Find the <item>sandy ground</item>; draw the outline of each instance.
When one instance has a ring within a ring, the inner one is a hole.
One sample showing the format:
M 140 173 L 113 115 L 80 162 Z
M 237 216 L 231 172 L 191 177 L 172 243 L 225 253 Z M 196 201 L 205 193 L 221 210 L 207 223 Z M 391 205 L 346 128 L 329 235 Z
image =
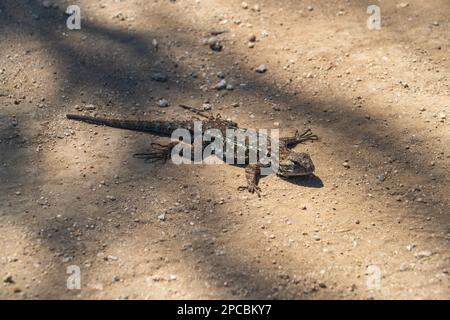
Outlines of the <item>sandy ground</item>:
M 449 0 L 417 1 L 248 1 L 248 8 L 239 1 L 200 0 L 30 1 L 1 0 L 0 11 L 0 299 L 215 299 L 219 298 L 306 299 L 450 299 L 449 273 L 450 267 L 450 97 L 450 4 Z M 212 111 L 252 128 L 279 128 L 282 136 L 309 127 L 321 140 L 296 149 L 309 151 L 316 165 L 316 178 L 283 180 L 272 175 L 261 180 L 262 198 L 236 189 L 245 183 L 244 170 L 232 166 L 149 164 L 132 157 L 132 153 L 148 151 L 151 143 L 167 141 L 150 135 L 67 121 L 66 112 L 132 119 L 188 119 L 191 115 L 176 106 L 180 103 L 201 107 L 210 103 Z M 71 3 L 81 6 L 81 31 L 67 30 L 65 10 Z M 366 25 L 370 3 L 381 7 L 381 29 L 370 31 Z M 70 290 L 66 288 L 68 266 L 79 266 L 81 273 L 81 290 Z M 205 42 L 212 30 L 230 30 L 218 36 L 223 49 L 215 52 Z M 233 90 L 215 90 L 222 75 Z M 165 109 L 158 106 L 159 99 L 167 99 L 171 105 Z M 167 76 L 167 82 L 154 81 L 156 73 Z M 264 74 L 254 72 L 262 63 L 268 67 Z

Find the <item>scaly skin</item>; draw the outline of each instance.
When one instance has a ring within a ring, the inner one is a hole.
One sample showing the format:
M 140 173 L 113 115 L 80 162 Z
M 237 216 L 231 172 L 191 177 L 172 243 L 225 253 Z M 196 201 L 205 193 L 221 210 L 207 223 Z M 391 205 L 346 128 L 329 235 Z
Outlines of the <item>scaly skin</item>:
M 295 136 L 282 138 L 280 139 L 279 150 L 279 169 L 277 175 L 285 177 L 311 175 L 315 169 L 313 162 L 308 154 L 296 152 L 290 149 L 298 144 L 316 140 L 319 138 L 308 129 L 302 134 L 296 132 Z M 189 130 L 193 135 L 194 131 L 194 121 L 155 121 L 123 120 L 100 118 L 78 115 L 68 114 L 66 118 L 93 124 L 150 133 L 160 136 L 170 137 L 175 129 L 183 128 Z M 200 111 L 191 107 L 180 105 L 185 109 L 187 109 L 199 115 L 208 118 L 202 121 L 202 127 L 203 133 L 209 129 L 219 129 L 224 137 L 226 137 L 226 129 L 246 129 L 238 128 L 237 124 L 231 121 L 222 119 L 220 115 L 216 116 L 206 116 Z M 247 186 L 238 187 L 241 189 L 246 189 L 250 192 L 260 194 L 260 190 L 258 182 L 262 165 L 259 160 L 255 163 L 248 163 L 248 158 L 247 156 L 245 173 L 246 173 Z M 172 142 L 167 145 L 152 144 L 154 151 L 149 153 L 135 154 L 135 156 L 152 162 L 160 160 L 165 161 L 169 159 L 171 154 L 171 149 L 179 142 Z M 225 149 L 227 143 L 237 143 L 235 140 L 231 141 L 225 138 Z M 239 145 L 236 147 L 243 147 L 247 150 L 252 147 Z

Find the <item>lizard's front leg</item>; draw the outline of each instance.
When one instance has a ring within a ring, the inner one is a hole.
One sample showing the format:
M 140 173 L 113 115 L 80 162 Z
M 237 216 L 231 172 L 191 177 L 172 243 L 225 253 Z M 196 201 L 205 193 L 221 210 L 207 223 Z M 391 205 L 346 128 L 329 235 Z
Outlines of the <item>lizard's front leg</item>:
M 313 134 L 312 133 L 311 129 L 308 129 L 301 134 L 297 131 L 296 131 L 294 136 L 292 137 L 285 137 L 280 139 L 281 142 L 285 144 L 286 147 L 291 148 L 292 148 L 299 144 L 304 143 L 308 141 L 313 141 L 318 140 L 318 136 Z
M 247 184 L 247 186 L 241 186 L 237 189 L 241 190 L 245 189 L 252 193 L 256 192 L 259 197 L 260 195 L 261 190 L 258 184 L 258 183 L 260 175 L 260 165 L 261 164 L 258 163 L 254 164 L 249 164 L 245 169 L 245 173 Z
M 147 161 L 152 163 L 153 162 L 161 161 L 164 163 L 169 159 L 171 158 L 171 153 L 174 146 L 178 144 L 178 142 L 171 142 L 170 144 L 164 145 L 156 143 L 152 143 L 151 145 L 153 149 L 154 150 L 148 153 L 138 153 L 133 155 L 134 157 L 146 160 Z

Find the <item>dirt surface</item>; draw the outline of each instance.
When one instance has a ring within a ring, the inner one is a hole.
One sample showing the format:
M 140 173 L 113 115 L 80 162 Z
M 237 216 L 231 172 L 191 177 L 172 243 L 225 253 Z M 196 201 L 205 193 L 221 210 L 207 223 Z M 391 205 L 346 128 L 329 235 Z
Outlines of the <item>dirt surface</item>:
M 450 241 L 450 78 L 450 4 L 449 0 L 417 1 L 248 1 L 248 8 L 239 1 L 198 0 L 34 1 L 1 0 L 0 11 L 0 298 L 7 299 L 204 299 L 208 298 L 317 299 L 449 299 Z M 246 183 L 243 169 L 225 165 L 199 165 L 149 164 L 132 157 L 132 153 L 148 151 L 151 143 L 168 141 L 151 135 L 67 121 L 65 113 L 78 113 L 127 119 L 187 119 L 192 115 L 176 106 L 180 103 L 201 107 L 208 103 L 213 111 L 251 128 L 279 128 L 282 137 L 309 126 L 321 141 L 297 147 L 310 153 L 316 167 L 316 178 L 284 180 L 272 175 L 261 180 L 262 198 L 236 189 Z M 81 30 L 67 30 L 65 10 L 71 3 L 81 6 Z M 373 3 L 381 7 L 381 30 L 367 29 L 367 7 Z M 73 264 L 81 268 L 81 290 L 66 289 L 67 268 Z M 214 51 L 206 43 L 212 30 L 230 30 L 218 36 L 222 51 Z M 214 89 L 221 75 L 232 86 L 223 90 Z M 265 73 L 254 72 L 262 63 L 268 67 Z M 158 106 L 159 99 L 168 99 L 168 108 Z

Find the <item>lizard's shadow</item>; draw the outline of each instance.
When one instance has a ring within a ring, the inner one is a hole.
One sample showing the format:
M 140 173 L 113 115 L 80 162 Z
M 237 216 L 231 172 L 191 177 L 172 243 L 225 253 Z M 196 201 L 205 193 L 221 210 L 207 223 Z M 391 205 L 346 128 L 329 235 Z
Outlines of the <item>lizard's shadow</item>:
M 288 177 L 285 178 L 281 177 L 283 180 L 293 184 L 305 187 L 316 188 L 320 188 L 324 187 L 323 181 L 317 176 L 313 174 L 313 175 L 308 176 Z
M 304 187 L 315 188 L 320 188 L 324 187 L 324 184 L 322 180 L 317 176 L 313 174 L 312 174 L 308 176 L 299 176 L 287 177 L 277 176 L 283 180 L 292 184 Z M 240 168 L 245 169 L 245 165 L 237 164 L 230 164 L 232 165 Z M 258 180 L 262 179 L 266 176 L 260 176 L 259 175 Z

